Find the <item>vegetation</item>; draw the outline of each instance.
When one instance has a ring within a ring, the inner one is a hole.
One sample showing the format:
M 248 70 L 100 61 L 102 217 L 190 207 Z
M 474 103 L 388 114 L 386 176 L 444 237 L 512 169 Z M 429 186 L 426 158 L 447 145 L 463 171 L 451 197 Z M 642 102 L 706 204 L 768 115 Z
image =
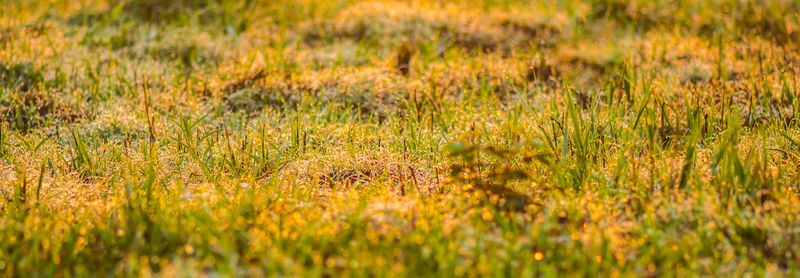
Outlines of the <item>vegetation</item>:
M 178 0 L 9 0 L 0 7 L 0 276 L 20 277 L 125 276 L 599 276 L 800 276 L 800 128 L 797 116 L 800 111 L 800 4 L 796 1 L 707 0 L 691 1 L 623 0 L 498 0 L 326 1 Z

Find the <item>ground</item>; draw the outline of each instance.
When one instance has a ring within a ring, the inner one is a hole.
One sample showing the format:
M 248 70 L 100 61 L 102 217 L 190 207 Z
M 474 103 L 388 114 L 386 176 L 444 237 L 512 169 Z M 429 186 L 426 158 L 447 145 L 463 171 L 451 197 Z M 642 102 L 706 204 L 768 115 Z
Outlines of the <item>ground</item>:
M 799 276 L 800 258 L 800 130 L 797 116 L 800 111 L 800 4 L 796 1 L 705 0 L 693 1 L 621 0 L 514 1 L 510 0 L 311 1 L 195 0 L 13 0 L 0 6 L 0 277 L 148 276 L 436 276 L 552 277 L 557 276 Z

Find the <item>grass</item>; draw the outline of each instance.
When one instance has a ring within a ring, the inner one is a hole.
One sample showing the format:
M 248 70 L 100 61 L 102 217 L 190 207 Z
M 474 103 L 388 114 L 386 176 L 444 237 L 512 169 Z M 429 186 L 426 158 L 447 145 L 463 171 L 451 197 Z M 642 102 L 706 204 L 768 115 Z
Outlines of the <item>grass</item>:
M 13 0 L 0 11 L 0 276 L 513 276 L 798 276 L 800 249 L 800 200 L 799 63 L 799 5 L 794 1 L 736 1 L 574 0 L 533 2 L 510 0 L 456 1 L 217 1 L 91 0 L 87 1 Z

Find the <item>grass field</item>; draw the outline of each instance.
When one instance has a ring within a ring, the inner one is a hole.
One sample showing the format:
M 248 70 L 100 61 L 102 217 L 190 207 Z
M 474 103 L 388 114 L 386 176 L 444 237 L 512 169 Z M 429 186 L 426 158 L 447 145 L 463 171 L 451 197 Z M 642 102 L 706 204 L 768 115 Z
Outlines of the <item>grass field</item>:
M 357 276 L 630 277 L 679 276 L 800 277 L 800 43 L 800 2 L 793 0 L 546 0 L 270 1 L 248 0 L 7 0 L 0 7 L 0 277 L 160 276 L 165 277 Z

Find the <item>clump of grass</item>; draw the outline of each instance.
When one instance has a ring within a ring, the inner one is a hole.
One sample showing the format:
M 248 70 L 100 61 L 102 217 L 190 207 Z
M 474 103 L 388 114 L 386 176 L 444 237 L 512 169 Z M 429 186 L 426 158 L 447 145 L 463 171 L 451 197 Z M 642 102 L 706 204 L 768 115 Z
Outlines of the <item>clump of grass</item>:
M 296 109 L 307 97 L 318 103 L 334 103 L 342 106 L 347 110 L 354 111 L 366 118 L 374 117 L 384 118 L 392 111 L 388 108 L 399 104 L 399 96 L 407 89 L 401 82 L 401 77 L 387 69 L 383 69 L 371 67 L 352 67 L 347 69 L 336 71 L 329 69 L 305 73 L 298 76 L 291 76 L 287 78 L 264 78 L 265 71 L 260 70 L 247 74 L 243 78 L 231 81 L 219 89 L 225 94 L 223 99 L 226 106 L 234 111 L 257 112 L 267 107 L 274 107 L 282 109 Z M 365 86 L 368 84 L 378 84 L 378 86 Z
M 551 81 L 557 76 L 557 72 L 555 68 L 547 62 L 547 60 L 540 54 L 535 61 L 531 61 L 526 72 L 525 78 L 529 81 L 538 81 L 542 82 Z
M 0 110 L 0 119 L 9 125 L 12 129 L 19 130 L 26 132 L 34 128 L 40 127 L 49 122 L 71 123 L 87 117 L 87 113 L 78 108 L 63 103 L 53 97 L 52 93 L 48 93 L 41 88 L 26 92 L 10 93 L 0 98 L 0 103 L 3 107 Z
M 8 123 L 15 129 L 25 130 L 38 125 L 48 117 L 53 111 L 55 107 L 55 102 L 53 96 L 43 92 L 49 87 L 42 72 L 30 64 L 24 63 L 9 65 L 0 65 L 0 80 L 3 84 L 3 93 L 0 97 L 0 102 L 2 106 L 0 113 L 4 122 Z
M 551 41 L 559 35 L 560 22 L 554 19 L 551 25 L 550 22 L 522 21 L 518 15 L 509 15 L 498 12 L 491 18 L 478 17 L 478 21 L 472 21 L 468 18 L 458 14 L 462 7 L 445 5 L 442 7 L 428 6 L 420 4 L 410 5 L 394 2 L 365 2 L 341 11 L 332 19 L 312 23 L 303 27 L 299 32 L 303 41 L 312 45 L 331 40 L 344 39 L 369 42 L 380 45 L 397 45 L 404 36 L 413 43 L 417 43 L 437 38 L 447 43 L 473 50 L 484 51 L 500 50 L 508 52 L 513 48 L 522 46 L 529 40 Z
M 0 66 L 0 80 L 5 88 L 16 91 L 17 90 L 26 92 L 37 86 L 44 81 L 43 74 L 31 64 L 24 63 L 14 64 L 8 64 L 2 63 Z
M 631 24 L 642 30 L 649 30 L 677 26 L 697 34 L 712 35 L 724 33 L 731 33 L 766 34 L 782 42 L 797 41 L 798 37 L 792 30 L 797 27 L 796 19 L 791 16 L 783 16 L 797 11 L 800 7 L 790 1 L 775 1 L 759 3 L 734 1 L 700 1 L 683 3 L 663 1 L 623 1 L 590 1 L 591 9 L 590 17 L 610 19 L 625 24 Z
M 4 106 L 6 107 L 2 112 L 4 122 L 11 123 L 11 126 L 16 129 L 27 130 L 32 127 L 36 126 L 52 113 L 55 105 L 51 98 L 47 98 L 40 94 L 30 93 L 25 93 L 20 96 L 16 96 L 8 99 Z
M 237 32 L 241 32 L 248 28 L 248 20 L 234 15 L 251 8 L 253 4 L 247 1 L 227 0 L 223 1 L 209 0 L 182 0 L 169 2 L 148 0 L 114 0 L 108 2 L 108 9 L 100 13 L 93 13 L 81 12 L 72 18 L 72 23 L 95 23 L 109 16 L 114 19 L 122 18 L 126 21 L 132 20 L 156 24 L 169 24 L 188 25 L 194 22 L 202 22 L 206 24 L 216 24 L 223 27 L 229 25 Z
M 395 69 L 403 75 L 408 75 L 410 68 L 410 61 L 413 54 L 413 51 L 411 47 L 405 39 L 404 42 L 400 46 L 397 52 Z

